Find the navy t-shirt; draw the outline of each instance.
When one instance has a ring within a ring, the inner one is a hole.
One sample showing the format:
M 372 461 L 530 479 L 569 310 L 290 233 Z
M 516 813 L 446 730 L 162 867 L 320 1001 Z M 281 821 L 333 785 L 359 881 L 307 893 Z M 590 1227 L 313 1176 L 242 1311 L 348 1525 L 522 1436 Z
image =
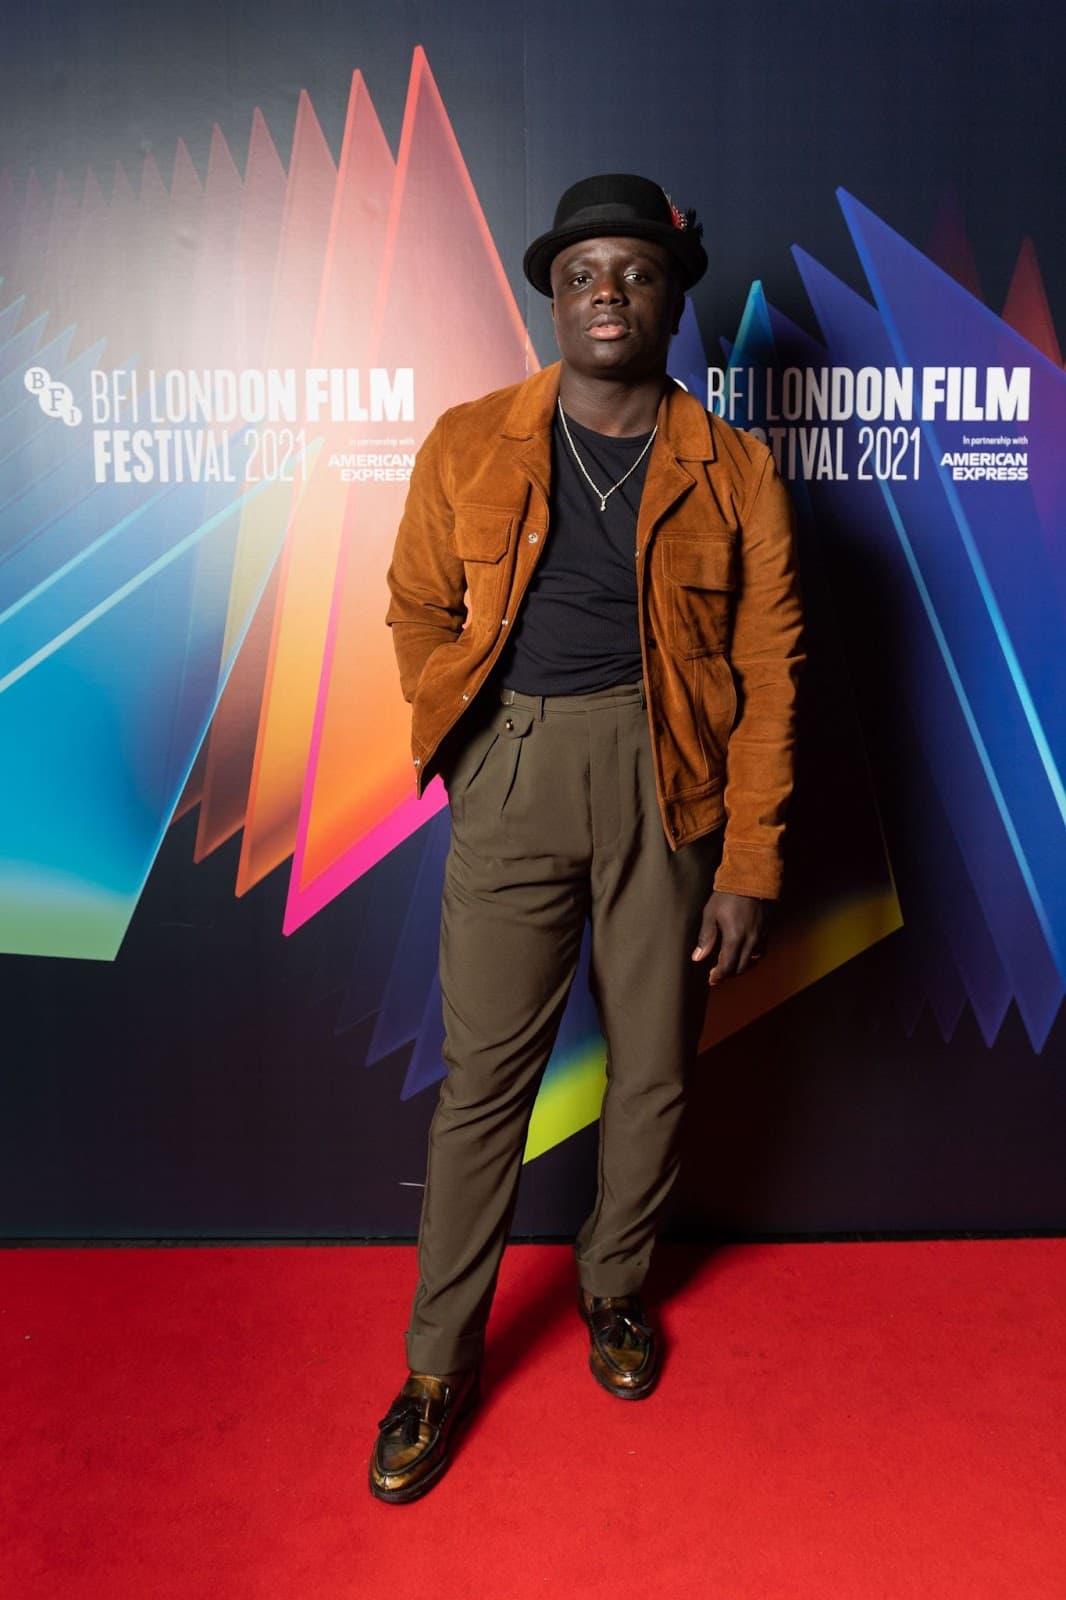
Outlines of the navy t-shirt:
M 638 625 L 636 567 L 636 523 L 650 449 L 626 481 L 607 498 L 605 510 L 600 511 L 600 498 L 579 470 L 556 411 L 553 428 L 550 512 L 546 545 L 498 665 L 501 684 L 528 694 L 576 694 L 641 680 L 642 672 Z M 571 438 L 593 482 L 604 492 L 631 468 L 649 441 L 649 433 L 627 438 L 610 437 L 585 428 L 567 417 Z

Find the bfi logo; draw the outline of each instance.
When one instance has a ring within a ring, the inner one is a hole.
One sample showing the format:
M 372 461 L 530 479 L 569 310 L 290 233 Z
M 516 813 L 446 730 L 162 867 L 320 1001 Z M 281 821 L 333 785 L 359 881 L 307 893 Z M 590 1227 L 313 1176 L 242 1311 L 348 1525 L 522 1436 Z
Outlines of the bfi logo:
M 24 376 L 24 383 L 27 390 L 36 397 L 43 412 L 50 417 L 60 419 L 69 427 L 77 426 L 82 420 L 82 411 L 74 402 L 72 391 L 66 384 L 52 379 L 47 369 L 39 366 L 28 368 Z

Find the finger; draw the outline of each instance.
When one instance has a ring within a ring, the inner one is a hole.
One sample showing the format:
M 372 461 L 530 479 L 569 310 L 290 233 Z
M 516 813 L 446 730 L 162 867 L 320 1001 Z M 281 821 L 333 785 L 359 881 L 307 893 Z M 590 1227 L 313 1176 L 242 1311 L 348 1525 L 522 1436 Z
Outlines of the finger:
M 713 913 L 705 913 L 702 922 L 696 945 L 693 949 L 691 959 L 697 961 L 705 959 L 711 952 L 717 940 L 719 933 L 717 921 Z
M 735 970 L 736 975 L 742 974 L 757 957 L 758 945 L 758 939 L 756 935 L 750 935 L 741 945 Z
M 738 943 L 735 936 L 723 936 L 716 963 L 708 975 L 708 983 L 713 986 L 725 978 L 732 976 L 736 972 L 739 955 Z

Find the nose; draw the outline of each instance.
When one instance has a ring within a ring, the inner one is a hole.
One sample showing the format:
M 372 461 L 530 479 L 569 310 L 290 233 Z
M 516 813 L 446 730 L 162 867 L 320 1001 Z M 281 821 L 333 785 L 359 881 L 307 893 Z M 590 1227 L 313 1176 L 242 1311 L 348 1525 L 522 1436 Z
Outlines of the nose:
M 612 269 L 606 268 L 599 273 L 593 288 L 593 302 L 598 305 L 611 305 L 620 303 L 625 299 L 623 279 Z

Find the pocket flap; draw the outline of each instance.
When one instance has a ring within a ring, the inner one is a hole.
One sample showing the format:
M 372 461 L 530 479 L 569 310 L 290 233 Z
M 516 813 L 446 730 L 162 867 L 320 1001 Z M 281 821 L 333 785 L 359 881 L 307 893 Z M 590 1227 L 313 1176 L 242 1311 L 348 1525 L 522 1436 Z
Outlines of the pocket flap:
M 534 714 L 530 708 L 512 705 L 504 705 L 498 714 L 498 728 L 504 738 L 519 739 L 529 733 L 534 721 Z
M 453 538 L 456 552 L 460 559 L 494 563 L 499 561 L 506 551 L 514 515 L 510 509 L 465 505 L 456 508 Z
M 732 590 L 735 586 L 734 556 L 736 547 L 729 541 L 709 536 L 705 537 L 666 538 L 662 541 L 664 569 L 671 580 L 686 587 L 714 590 Z

